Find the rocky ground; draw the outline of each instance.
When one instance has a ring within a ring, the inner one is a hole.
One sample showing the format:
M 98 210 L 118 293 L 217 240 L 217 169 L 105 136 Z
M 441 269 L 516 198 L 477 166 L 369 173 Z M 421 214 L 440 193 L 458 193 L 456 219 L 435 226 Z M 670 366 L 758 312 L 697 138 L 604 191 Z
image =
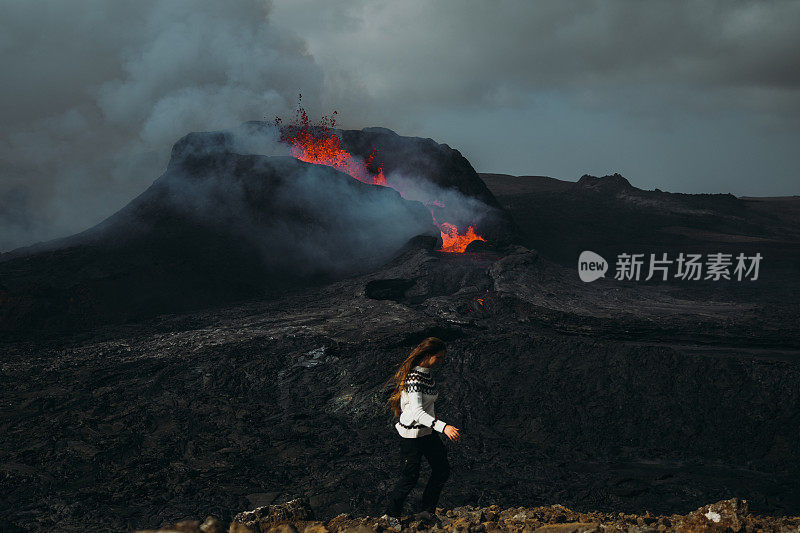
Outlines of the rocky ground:
M 569 246 L 585 245 L 570 233 L 561 240 L 546 231 L 536 213 L 495 188 L 494 192 L 528 236 L 536 232 L 542 244 L 456 254 L 436 252 L 432 237 L 416 237 L 388 263 L 368 273 L 250 301 L 69 332 L 43 331 L 3 341 L 0 378 L 0 508 L 7 531 L 121 531 L 161 527 L 210 515 L 227 524 L 240 512 L 304 496 L 320 525 L 332 530 L 360 526 L 359 516 L 379 516 L 398 473 L 397 442 L 383 384 L 416 343 L 432 334 L 448 342 L 448 358 L 435 372 L 441 390 L 436 413 L 463 431 L 461 443 L 445 442 L 453 472 L 440 501 L 442 523 L 473 520 L 476 528 L 537 528 L 556 516 L 560 522 L 612 523 L 645 528 L 678 524 L 717 527 L 691 513 L 709 502 L 745 498 L 753 515 L 738 510 L 735 518 L 753 530 L 795 526 L 792 520 L 760 517 L 800 515 L 800 455 L 795 445 L 800 427 L 800 337 L 793 227 L 763 210 L 752 216 L 737 201 L 711 198 L 700 214 L 682 213 L 677 227 L 764 238 L 772 231 L 786 243 L 774 269 L 766 269 L 759 283 L 724 282 L 650 283 L 604 279 L 589 284 L 579 281 Z M 583 224 L 612 251 L 632 234 L 658 230 L 684 203 L 648 217 L 636 193 L 613 178 L 606 189 L 587 179 L 579 201 L 566 192 L 553 192 L 549 208 L 568 214 L 576 204 L 600 218 Z M 639 224 L 612 232 L 614 219 L 627 216 Z M 410 496 L 413 503 L 428 476 L 424 466 L 419 486 Z M 570 217 L 562 217 L 551 231 L 563 231 Z M 375 519 L 364 527 L 380 529 Z
M 2 369 L 3 400 L 0 439 L 4 514 L 14 527 L 42 531 L 124 530 L 155 526 L 209 514 L 229 521 L 235 511 L 270 504 L 297 493 L 308 498 L 319 519 L 328 520 L 342 513 L 379 515 L 398 470 L 393 418 L 382 406 L 388 392 L 382 385 L 409 350 L 424 337 L 435 334 L 448 342 L 448 359 L 437 375 L 442 390 L 436 413 L 463 431 L 462 443 L 446 443 L 453 473 L 440 503 L 445 508 L 491 501 L 502 507 L 559 503 L 581 511 L 685 513 L 707 502 L 741 496 L 760 514 L 797 514 L 800 474 L 794 442 L 800 424 L 796 407 L 800 397 L 796 322 L 784 312 L 766 317 L 755 303 L 686 300 L 667 286 L 633 287 L 607 280 L 582 285 L 571 280 L 575 274 L 522 246 L 506 253 L 443 254 L 433 250 L 433 238 L 416 238 L 398 258 L 372 273 L 262 301 L 60 337 L 6 343 Z
M 639 533 L 652 532 L 800 532 L 800 517 L 775 517 L 756 515 L 750 512 L 746 501 L 734 498 L 703 506 L 685 515 L 672 514 L 668 515 L 612 513 L 595 511 L 577 512 L 561 505 L 507 508 L 496 505 L 477 507 L 469 505 L 450 509 L 437 508 L 436 517 L 424 518 L 413 515 L 402 517 L 399 528 L 390 526 L 385 519 L 368 516 L 358 517 L 345 512 L 327 521 L 315 520 L 311 509 L 303 499 L 296 499 L 281 505 L 266 506 L 238 514 L 228 526 L 211 515 L 204 520 L 185 520 L 157 530 L 140 530 L 135 533 L 161 533 L 174 532 L 197 533 L 379 533 L 386 531 L 444 531 L 478 533 L 506 532 L 529 533 L 582 533 L 617 532 Z

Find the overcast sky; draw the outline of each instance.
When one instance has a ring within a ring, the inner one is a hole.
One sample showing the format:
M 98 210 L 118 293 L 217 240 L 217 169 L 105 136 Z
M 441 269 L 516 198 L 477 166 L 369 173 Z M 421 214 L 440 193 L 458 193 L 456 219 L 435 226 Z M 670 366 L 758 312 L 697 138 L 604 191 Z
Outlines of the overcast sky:
M 677 192 L 720 192 L 760 196 L 800 194 L 800 2 L 716 0 L 647 2 L 623 1 L 593 2 L 382 1 L 280 0 L 274 1 L 41 0 L 37 2 L 5 1 L 0 19 L 0 60 L 4 81 L 0 88 L 0 251 L 82 230 L 109 216 L 145 189 L 164 170 L 172 143 L 189 131 L 226 128 L 243 121 L 289 117 L 299 91 L 313 118 L 336 109 L 341 127 L 385 126 L 402 134 L 434 138 L 460 150 L 479 172 L 545 175 L 575 181 L 583 174 L 621 173 L 636 187 Z

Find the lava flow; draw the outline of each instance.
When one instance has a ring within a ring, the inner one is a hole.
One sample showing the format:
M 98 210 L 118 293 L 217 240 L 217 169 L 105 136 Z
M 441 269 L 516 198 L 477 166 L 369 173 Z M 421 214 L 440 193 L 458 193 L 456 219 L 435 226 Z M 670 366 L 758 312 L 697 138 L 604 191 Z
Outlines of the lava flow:
M 457 227 L 452 224 L 446 222 L 438 225 L 439 226 L 443 244 L 440 251 L 449 252 L 463 253 L 469 243 L 475 240 L 485 241 L 485 239 L 476 233 L 474 226 L 470 225 L 465 234 L 459 234 Z
M 280 141 L 288 145 L 292 156 L 302 161 L 329 166 L 346 173 L 364 183 L 386 186 L 391 186 L 386 181 L 382 166 L 375 164 L 376 148 L 365 161 L 361 162 L 341 146 L 341 140 L 334 130 L 336 110 L 330 117 L 323 116 L 318 125 L 311 125 L 307 114 L 300 104 L 300 95 L 293 125 L 282 125 L 279 117 L 275 119 L 275 125 L 280 128 Z M 456 226 L 448 222 L 440 223 L 433 217 L 434 222 L 439 227 L 443 244 L 439 251 L 446 252 L 463 253 L 469 243 L 475 240 L 486 240 L 477 234 L 474 226 L 470 224 L 465 234 L 460 234 Z M 430 205 L 445 207 L 440 201 L 431 201 Z

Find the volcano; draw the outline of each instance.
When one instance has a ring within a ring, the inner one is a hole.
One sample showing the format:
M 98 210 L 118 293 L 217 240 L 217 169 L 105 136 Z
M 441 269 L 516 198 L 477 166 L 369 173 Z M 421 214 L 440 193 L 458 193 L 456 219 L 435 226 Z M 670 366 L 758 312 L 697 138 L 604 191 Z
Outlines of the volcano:
M 105 322 L 124 322 L 162 313 L 183 311 L 242 299 L 270 297 L 293 288 L 321 283 L 374 269 L 392 258 L 415 235 L 438 237 L 440 250 L 446 237 L 436 219 L 446 220 L 455 233 L 459 225 L 478 224 L 484 236 L 496 247 L 514 241 L 514 226 L 465 158 L 458 152 L 428 139 L 404 138 L 386 129 L 339 132 L 345 144 L 357 157 L 376 146 L 387 174 L 405 191 L 405 196 L 395 188 L 363 182 L 328 165 L 305 162 L 293 157 L 243 153 L 241 138 L 235 131 L 189 133 L 174 145 L 167 169 L 146 191 L 108 219 L 82 233 L 0 255 L 0 331 L 13 332 L 43 328 L 65 329 Z M 267 123 L 249 123 L 244 126 L 247 138 L 271 132 Z M 448 200 L 441 206 L 421 201 L 437 193 Z
M 335 129 L 337 110 L 329 116 L 323 116 L 317 124 L 312 124 L 306 111 L 301 104 L 303 95 L 299 95 L 298 104 L 293 122 L 284 126 L 282 118 L 276 117 L 274 125 L 261 122 L 249 122 L 250 135 L 276 135 L 280 142 L 285 143 L 293 156 L 303 161 L 326 165 L 343 171 L 360 181 L 392 188 L 400 192 L 403 198 L 422 201 L 431 211 L 431 215 L 440 232 L 442 243 L 438 250 L 446 252 L 463 253 L 474 243 L 484 250 L 487 237 L 496 245 L 504 246 L 519 238 L 519 229 L 503 210 L 469 163 L 458 151 L 429 139 L 402 137 L 385 128 L 369 128 L 343 131 Z

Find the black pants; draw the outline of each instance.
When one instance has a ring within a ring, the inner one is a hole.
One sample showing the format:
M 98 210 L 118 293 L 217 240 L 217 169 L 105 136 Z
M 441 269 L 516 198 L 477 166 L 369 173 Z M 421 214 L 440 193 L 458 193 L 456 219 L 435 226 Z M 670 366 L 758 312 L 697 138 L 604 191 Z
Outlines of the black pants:
M 426 457 L 432 471 L 421 498 L 418 511 L 427 510 L 433 513 L 437 505 L 442 488 L 450 473 L 450 467 L 447 458 L 447 451 L 438 432 L 434 431 L 430 434 L 421 437 L 405 438 L 396 433 L 401 451 L 400 457 L 402 468 L 400 477 L 389 497 L 386 512 L 389 516 L 401 517 L 403 505 L 408 495 L 418 482 L 422 455 Z

